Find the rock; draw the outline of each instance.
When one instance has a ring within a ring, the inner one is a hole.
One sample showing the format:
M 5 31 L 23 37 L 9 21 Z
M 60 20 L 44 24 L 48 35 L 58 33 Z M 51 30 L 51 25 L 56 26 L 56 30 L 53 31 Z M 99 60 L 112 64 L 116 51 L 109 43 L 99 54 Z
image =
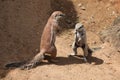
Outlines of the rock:
M 78 7 L 82 7 L 82 3 L 80 3 L 79 2 Z
M 79 2 L 78 7 L 80 7 L 81 10 L 86 10 L 85 6 L 81 3 L 80 4 Z
M 82 10 L 86 10 L 86 9 L 83 5 L 81 8 Z

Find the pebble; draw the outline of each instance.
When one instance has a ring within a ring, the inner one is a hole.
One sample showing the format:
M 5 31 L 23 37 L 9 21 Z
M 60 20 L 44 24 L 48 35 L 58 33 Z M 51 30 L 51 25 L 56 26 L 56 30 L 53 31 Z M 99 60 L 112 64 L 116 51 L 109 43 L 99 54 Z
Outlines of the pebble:
M 83 5 L 81 8 L 82 10 L 86 10 L 86 9 Z
M 80 3 L 79 2 L 78 7 L 82 7 L 82 3 Z
M 80 6 L 81 10 L 86 10 L 85 5 L 84 7 L 82 3 L 79 3 L 78 6 L 79 8 Z

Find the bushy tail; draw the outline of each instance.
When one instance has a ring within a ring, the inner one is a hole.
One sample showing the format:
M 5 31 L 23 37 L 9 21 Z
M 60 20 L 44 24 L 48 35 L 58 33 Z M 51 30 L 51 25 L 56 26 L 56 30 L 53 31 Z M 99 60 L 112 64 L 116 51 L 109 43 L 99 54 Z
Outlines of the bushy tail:
M 25 61 L 21 62 L 13 62 L 5 64 L 5 68 L 9 69 L 10 68 L 16 68 L 21 66 L 25 64 L 27 62 Z
M 42 61 L 44 58 L 44 54 L 41 52 L 39 53 L 29 62 L 22 66 L 21 67 L 22 70 L 26 69 L 30 69 L 37 66 L 41 61 L 42 63 Z
M 22 69 L 26 69 L 24 68 L 30 69 L 37 66 L 44 58 L 44 56 L 43 52 L 41 52 L 37 54 L 31 61 L 27 62 L 23 61 L 25 62 L 12 62 L 5 65 L 5 68 L 20 67 Z

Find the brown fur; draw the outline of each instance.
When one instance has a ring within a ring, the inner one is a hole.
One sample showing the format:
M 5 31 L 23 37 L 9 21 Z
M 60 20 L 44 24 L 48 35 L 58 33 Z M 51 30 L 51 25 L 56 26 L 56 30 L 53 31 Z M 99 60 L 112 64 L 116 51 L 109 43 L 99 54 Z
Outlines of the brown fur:
M 51 61 L 53 59 L 54 60 L 55 59 L 57 54 L 57 50 L 55 45 L 56 35 L 57 31 L 60 29 L 59 22 L 62 18 L 64 15 L 61 11 L 57 11 L 53 12 L 49 19 L 48 20 L 48 21 L 44 28 L 41 39 L 40 52 L 41 53 L 39 53 L 27 64 L 22 67 L 30 69 L 31 68 L 32 68 L 38 64 L 36 63 L 38 63 L 44 59 L 44 56 L 46 53 L 51 55 Z

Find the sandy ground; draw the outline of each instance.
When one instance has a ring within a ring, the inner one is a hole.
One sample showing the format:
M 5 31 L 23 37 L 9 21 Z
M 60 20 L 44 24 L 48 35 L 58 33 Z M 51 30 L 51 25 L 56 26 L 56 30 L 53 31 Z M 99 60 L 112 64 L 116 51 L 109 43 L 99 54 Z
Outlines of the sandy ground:
M 84 63 L 84 61 L 79 57 L 71 57 L 67 56 L 72 52 L 71 46 L 72 40 L 73 35 L 72 34 L 73 30 L 69 30 L 69 32 L 67 31 L 68 34 L 64 34 L 66 33 L 66 31 L 57 37 L 57 41 L 56 44 L 58 49 L 58 53 L 57 58 L 59 61 L 58 63 L 54 64 L 47 63 L 45 60 L 41 65 L 40 65 L 35 68 L 34 68 L 30 70 L 25 70 L 15 69 L 11 70 L 3 80 L 49 80 L 70 80 L 119 80 L 120 78 L 120 61 L 119 57 L 120 57 L 119 53 L 115 51 L 115 49 L 108 43 L 102 43 L 102 45 L 98 36 L 92 32 L 89 31 L 87 34 L 88 36 L 88 43 L 92 49 L 101 47 L 101 49 L 97 50 L 94 51 L 91 60 L 92 63 L 90 64 Z M 79 54 L 77 55 L 82 55 L 83 52 L 79 49 Z M 91 43 L 90 39 L 95 39 L 93 40 L 96 41 Z M 93 36 L 89 36 L 92 34 L 93 34 Z
M 104 29 L 108 27 L 112 24 L 115 18 L 120 15 L 120 1 L 118 0 L 107 0 L 109 1 L 103 0 L 72 0 L 73 4 L 68 0 L 58 0 L 59 4 L 54 3 L 55 10 L 59 9 L 65 11 L 69 16 L 71 21 L 74 18 L 73 20 L 77 19 L 73 17 L 77 16 L 78 20 L 82 22 L 85 26 L 87 30 L 87 38 L 89 47 L 94 50 L 91 60 L 91 64 L 84 63 L 84 62 L 81 57 L 69 57 L 68 55 L 72 52 L 71 45 L 73 41 L 73 29 L 69 29 L 64 31 L 61 35 L 57 36 L 56 46 L 58 51 L 57 58 L 59 62 L 55 64 L 49 63 L 45 61 L 35 68 L 34 68 L 30 70 L 20 70 L 19 68 L 11 69 L 7 70 L 3 69 L 3 62 L 14 61 L 19 60 L 24 60 L 23 57 L 27 55 L 29 59 L 39 51 L 39 39 L 40 39 L 41 27 L 40 25 L 45 25 L 40 21 L 44 21 L 38 17 L 43 16 L 44 18 L 43 14 L 51 14 L 48 12 L 46 12 L 48 6 L 44 5 L 45 3 L 42 6 L 46 8 L 43 13 L 40 6 L 38 6 L 42 3 L 37 0 L 38 1 L 26 0 L 29 2 L 20 2 L 16 0 L 12 0 L 10 1 L 15 1 L 17 3 L 8 3 L 7 0 L 1 0 L 4 4 L 3 3 L 3 7 L 0 8 L 2 10 L 6 9 L 5 11 L 10 11 L 13 16 L 14 20 L 14 16 L 11 10 L 20 11 L 20 12 L 16 14 L 20 15 L 24 15 L 17 18 L 19 24 L 15 23 L 13 29 L 13 31 L 11 27 L 7 27 L 7 26 L 11 26 L 12 23 L 5 25 L 5 28 L 1 29 L 1 34 L 3 33 L 2 31 L 4 30 L 12 32 L 20 32 L 19 34 L 23 38 L 19 40 L 18 42 L 19 38 L 17 34 L 13 34 L 18 37 L 18 39 L 13 37 L 12 39 L 10 35 L 5 36 L 5 41 L 3 37 L 1 40 L 6 43 L 6 39 L 9 43 L 9 41 L 14 41 L 15 39 L 15 44 L 14 46 L 6 45 L 2 44 L 5 46 L 10 46 L 7 48 L 3 47 L 1 51 L 1 56 L 4 56 L 0 58 L 0 80 L 119 80 L 120 78 L 120 61 L 119 56 L 120 58 L 120 53 L 116 51 L 116 50 L 112 45 L 112 44 L 105 42 L 104 44 L 101 40 L 99 36 L 99 32 Z M 19 29 L 19 25 L 23 25 L 19 22 L 19 18 L 24 24 L 29 26 L 25 26 L 24 32 L 27 33 L 27 32 L 30 34 L 23 35 L 25 34 L 21 32 L 24 28 Z M 26 17 L 24 22 L 24 17 L 25 17 L 24 13 L 21 11 L 25 9 L 25 14 L 29 13 L 29 17 Z M 79 54 L 77 55 L 83 55 L 83 53 L 81 49 L 78 50 Z M 13 5 L 14 4 L 15 6 L 15 4 L 21 9 L 16 9 Z M 23 43 L 19 43 L 24 39 L 26 39 L 23 41 L 24 45 L 23 46 L 19 46 Z M 34 20 L 33 22 L 33 18 L 30 16 L 34 14 Z M 3 10 L 3 15 L 8 15 L 8 13 L 4 14 Z M 8 20 L 9 22 L 9 20 L 5 18 L 6 19 L 2 21 Z M 4 33 L 9 34 L 8 32 L 4 32 Z M 75 10 L 72 10 L 74 6 Z M 36 14 L 40 14 L 37 17 Z M 71 22 L 70 25 L 74 25 Z M 15 28 L 17 24 L 18 28 Z M 7 6 L 6 5 L 6 4 L 11 4 Z M 12 9 L 8 9 L 11 7 L 12 6 Z M 46 20 L 45 18 L 44 22 L 44 24 Z M 32 26 L 36 26 L 37 27 L 32 27 Z M 70 11 L 69 9 L 71 9 L 71 13 Z M 38 19 L 38 23 L 37 21 L 36 19 Z M 20 56 L 22 53 L 22 57 Z M 28 20 L 27 25 L 26 23 Z M 21 49 L 18 48 L 21 47 Z M 3 2 L 6 1 L 5 3 Z M 41 10 L 40 12 L 38 11 Z M 27 54 L 30 53 L 29 55 Z

